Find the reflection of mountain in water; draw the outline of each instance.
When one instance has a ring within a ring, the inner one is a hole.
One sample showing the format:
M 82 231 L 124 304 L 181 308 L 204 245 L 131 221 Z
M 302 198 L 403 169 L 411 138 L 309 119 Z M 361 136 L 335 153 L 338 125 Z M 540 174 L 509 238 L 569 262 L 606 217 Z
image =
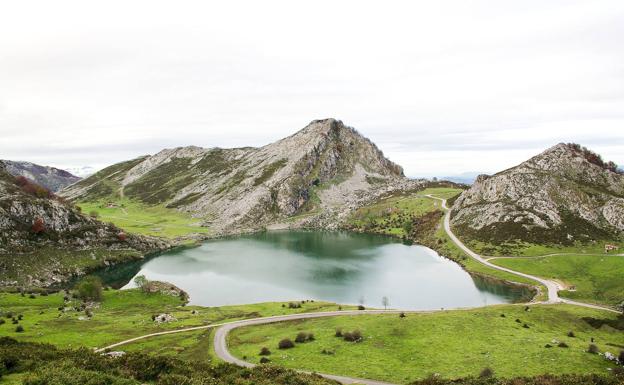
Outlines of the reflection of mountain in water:
M 190 293 L 192 303 L 207 306 L 304 299 L 316 299 L 348 304 L 358 303 L 359 298 L 364 297 L 368 306 L 381 306 L 381 297 L 388 296 L 393 307 L 409 309 L 426 309 L 460 307 L 507 302 L 519 294 L 510 289 L 478 278 L 472 279 L 459 265 L 440 257 L 433 251 L 421 246 L 407 246 L 391 238 L 360 234 L 320 232 L 275 232 L 249 235 L 215 240 L 204 243 L 201 247 L 168 252 L 146 262 L 123 265 L 102 271 L 100 275 L 110 284 L 117 286 L 128 282 L 137 274 L 144 274 L 149 279 L 168 281 Z
M 530 301 L 534 294 L 531 288 L 527 286 L 513 285 L 507 285 L 497 280 L 479 275 L 475 274 L 470 274 L 473 280 L 475 285 L 480 291 L 493 293 L 514 302 L 521 302 Z

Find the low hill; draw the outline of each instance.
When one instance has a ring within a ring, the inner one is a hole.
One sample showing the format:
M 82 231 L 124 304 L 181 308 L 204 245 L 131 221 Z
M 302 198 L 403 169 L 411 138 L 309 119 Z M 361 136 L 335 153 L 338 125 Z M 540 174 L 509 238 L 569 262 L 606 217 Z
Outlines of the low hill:
M 7 172 L 4 164 L 0 161 L 0 267 L 0 286 L 20 284 L 33 285 L 46 285 L 61 280 L 67 279 L 69 275 L 84 273 L 88 269 L 123 260 L 126 255 L 138 259 L 145 253 L 170 247 L 166 243 L 158 239 L 126 234 L 118 228 L 82 214 L 77 208 L 54 195 L 44 188 L 26 180 L 14 177 Z
M 455 201 L 452 212 L 452 227 L 466 239 L 493 245 L 509 242 L 523 242 L 543 244 L 571 245 L 578 242 L 585 243 L 601 240 L 621 239 L 624 229 L 624 177 L 613 162 L 604 162 L 600 156 L 578 145 L 561 143 L 514 167 L 491 176 L 480 175 L 471 188 L 467 190 Z
M 419 184 L 404 177 L 402 168 L 388 160 L 372 142 L 338 120 L 327 119 L 312 121 L 308 126 L 291 136 L 259 148 L 244 147 L 231 149 L 190 147 L 167 149 L 150 156 L 145 156 L 111 166 L 61 191 L 61 195 L 76 202 L 114 201 L 121 198 L 134 200 L 150 205 L 158 205 L 188 213 L 199 219 L 216 234 L 256 229 L 266 226 L 284 226 L 293 224 L 309 226 L 336 227 L 337 220 L 361 204 L 390 191 L 406 188 Z
M 6 171 L 15 176 L 23 176 L 44 187 L 54 192 L 58 191 L 67 186 L 81 180 L 81 178 L 70 173 L 70 172 L 56 168 L 47 166 L 43 166 L 28 162 L 4 160 L 2 161 L 6 166 Z

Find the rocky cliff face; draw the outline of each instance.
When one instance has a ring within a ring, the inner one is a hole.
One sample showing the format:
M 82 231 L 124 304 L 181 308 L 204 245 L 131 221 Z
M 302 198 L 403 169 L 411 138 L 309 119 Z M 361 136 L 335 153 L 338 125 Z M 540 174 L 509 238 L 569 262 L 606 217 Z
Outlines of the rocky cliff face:
M 376 146 L 353 129 L 334 119 L 316 120 L 295 134 L 261 148 L 237 148 L 231 149 L 188 147 L 167 149 L 155 154 L 112 166 L 62 191 L 63 196 L 80 202 L 125 197 L 138 200 L 148 204 L 160 204 L 190 213 L 200 218 L 218 234 L 275 225 L 286 220 L 293 224 L 331 227 L 347 211 L 366 201 L 392 190 L 404 188 L 418 183 L 404 178 L 402 168 L 386 159 Z M 293 216 L 301 217 L 293 222 Z
M 55 192 L 82 179 L 64 170 L 63 170 L 52 167 L 39 165 L 28 162 L 20 162 L 4 160 L 6 167 L 6 171 L 15 176 L 23 176 L 48 189 L 51 191 Z
M 568 244 L 577 241 L 584 242 L 601 239 L 611 239 L 621 237 L 624 230 L 624 177 L 611 162 L 605 164 L 598 155 L 577 145 L 561 143 L 517 166 L 491 176 L 480 175 L 471 188 L 463 193 L 455 202 L 452 213 L 452 226 L 461 234 L 469 238 L 492 243 L 514 240 L 543 243 L 548 242 Z
M 70 274 L 84 273 L 84 270 L 72 271 L 64 270 L 63 261 L 72 260 L 74 253 L 79 252 L 88 254 L 89 250 L 99 250 L 98 255 L 121 261 L 120 255 L 133 255 L 139 257 L 145 253 L 164 249 L 171 246 L 161 240 L 128 234 L 110 224 L 106 224 L 84 215 L 74 207 L 54 196 L 40 195 L 17 184 L 17 179 L 6 171 L 7 167 L 0 161 L 0 285 L 23 284 L 45 285 L 67 279 Z M 95 267 L 105 264 L 105 260 L 98 261 L 94 253 L 89 259 L 89 265 Z M 44 258 L 39 258 L 42 250 L 46 250 Z

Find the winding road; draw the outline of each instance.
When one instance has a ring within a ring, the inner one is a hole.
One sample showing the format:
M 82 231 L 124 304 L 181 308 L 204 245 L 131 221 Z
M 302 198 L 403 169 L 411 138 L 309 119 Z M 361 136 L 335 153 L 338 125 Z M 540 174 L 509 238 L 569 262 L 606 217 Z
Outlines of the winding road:
M 228 322 L 154 333 L 133 338 L 96 350 L 96 352 L 100 352 L 133 342 L 155 336 L 213 328 L 217 328 L 214 337 L 214 351 L 219 358 L 226 362 L 250 368 L 256 365 L 233 356 L 229 351 L 227 345 L 227 335 L 234 329 L 241 327 L 296 320 L 326 317 L 380 314 L 417 313 L 430 313 L 435 311 L 369 310 L 347 310 L 339 311 L 294 314 L 259 318 Z M 483 256 L 476 253 L 467 247 L 452 231 L 450 225 L 450 210 L 447 206 L 445 199 L 429 195 L 426 196 L 432 199 L 440 200 L 445 211 L 444 222 L 444 229 L 455 244 L 468 255 L 480 263 L 494 269 L 517 275 L 538 282 L 547 288 L 547 301 L 541 302 L 548 304 L 564 303 L 618 313 L 613 309 L 592 304 L 578 302 L 558 297 L 558 291 L 564 288 L 557 282 L 517 271 L 493 264 Z M 389 383 L 379 381 L 318 373 L 320 376 L 346 384 L 381 385 L 394 385 Z M 298 371 L 304 373 L 311 373 L 306 371 Z

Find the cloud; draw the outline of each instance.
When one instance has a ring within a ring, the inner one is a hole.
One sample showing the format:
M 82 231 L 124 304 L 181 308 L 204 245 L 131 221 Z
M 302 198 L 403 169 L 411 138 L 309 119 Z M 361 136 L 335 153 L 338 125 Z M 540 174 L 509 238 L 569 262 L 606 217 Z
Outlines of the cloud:
M 64 0 L 55 2 L 8 2 L 0 5 L 0 154 L 3 158 L 24 159 L 59 166 L 103 166 L 164 148 L 193 144 L 207 147 L 260 146 L 293 133 L 315 118 L 336 117 L 373 139 L 388 156 L 402 164 L 410 175 L 450 175 L 467 171 L 494 171 L 508 167 L 558 142 L 576 141 L 602 152 L 605 157 L 624 165 L 623 123 L 624 119 L 624 52 L 621 48 L 624 31 L 624 3 L 617 1 L 500 1 L 394 2 L 380 6 L 378 2 L 358 1 L 295 3 L 286 1 L 209 3 L 193 1 L 175 5 L 162 1 L 109 2 L 98 4 Z

